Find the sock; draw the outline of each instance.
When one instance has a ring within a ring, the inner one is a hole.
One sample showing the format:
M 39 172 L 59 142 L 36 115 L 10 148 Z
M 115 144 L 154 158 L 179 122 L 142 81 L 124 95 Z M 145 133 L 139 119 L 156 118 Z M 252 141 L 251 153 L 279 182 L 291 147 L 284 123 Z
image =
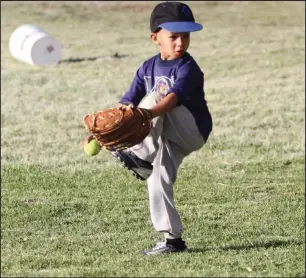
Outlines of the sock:
M 185 241 L 182 240 L 182 238 L 177 238 L 175 239 L 166 239 L 168 244 L 174 245 L 183 246 L 185 245 Z

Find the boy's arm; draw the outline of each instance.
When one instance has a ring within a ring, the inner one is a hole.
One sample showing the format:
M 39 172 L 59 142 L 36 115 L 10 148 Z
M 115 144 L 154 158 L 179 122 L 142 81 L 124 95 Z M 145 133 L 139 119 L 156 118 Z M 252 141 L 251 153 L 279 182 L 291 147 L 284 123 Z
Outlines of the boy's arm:
M 129 104 L 133 106 L 137 106 L 140 102 L 143 97 L 145 96 L 146 92 L 144 78 L 143 79 L 144 73 L 143 66 L 141 66 L 137 71 L 135 75 L 131 85 L 129 89 L 121 98 L 119 102 L 120 104 L 127 105 Z
M 146 113 L 148 114 L 148 118 L 152 118 L 160 116 L 170 111 L 177 106 L 178 102 L 178 98 L 175 93 L 170 93 L 165 97 L 163 99 L 150 109 L 143 109 L 142 107 L 142 110 L 147 111 Z M 129 105 L 132 109 L 136 107 L 132 104 L 125 104 L 119 103 L 117 106 L 118 109 L 125 110 Z
M 163 115 L 165 113 L 170 111 L 177 106 L 178 102 L 178 98 L 175 93 L 170 93 L 165 97 L 163 99 L 150 109 L 149 109 L 151 113 L 152 117 L 152 118 Z

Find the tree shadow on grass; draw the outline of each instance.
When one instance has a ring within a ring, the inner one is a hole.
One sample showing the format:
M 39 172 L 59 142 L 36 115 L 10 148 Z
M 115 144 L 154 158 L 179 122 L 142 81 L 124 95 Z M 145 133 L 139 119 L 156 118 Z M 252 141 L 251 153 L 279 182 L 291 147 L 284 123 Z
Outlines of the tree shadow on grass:
M 226 251 L 231 250 L 247 250 L 257 248 L 274 248 L 282 246 L 292 245 L 300 245 L 304 244 L 304 242 L 296 240 L 271 240 L 273 241 L 264 242 L 252 243 L 240 245 L 232 245 L 221 247 L 217 247 L 197 248 L 188 248 L 188 252 L 191 253 L 198 253 L 210 251 L 215 251 L 222 250 Z
M 127 57 L 129 55 L 121 55 L 117 53 L 113 54 L 115 55 L 100 56 L 84 58 L 72 58 L 64 59 L 59 61 L 59 64 L 64 63 L 76 63 L 86 61 L 94 61 L 103 59 L 108 58 L 112 58 L 119 59 Z

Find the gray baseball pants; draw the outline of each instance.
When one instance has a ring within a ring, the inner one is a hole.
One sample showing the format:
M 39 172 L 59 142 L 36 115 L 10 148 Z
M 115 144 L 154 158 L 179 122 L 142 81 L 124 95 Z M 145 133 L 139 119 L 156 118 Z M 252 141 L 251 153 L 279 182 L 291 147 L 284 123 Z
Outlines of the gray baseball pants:
M 149 198 L 151 220 L 156 231 L 164 233 L 165 238 L 177 238 L 181 237 L 183 226 L 178 212 L 175 208 L 173 186 L 177 177 L 178 169 L 184 158 L 192 152 L 201 148 L 204 144 L 204 140 L 197 127 L 194 118 L 187 108 L 182 105 L 176 107 L 171 111 L 162 116 L 153 119 L 153 127 L 149 135 L 145 138 L 143 142 L 130 148 L 139 158 L 151 162 L 153 166 L 153 171 L 151 175 L 147 180 L 147 186 Z M 140 102 L 139 107 L 150 109 L 152 107 L 162 99 L 162 96 L 156 92 L 151 92 Z

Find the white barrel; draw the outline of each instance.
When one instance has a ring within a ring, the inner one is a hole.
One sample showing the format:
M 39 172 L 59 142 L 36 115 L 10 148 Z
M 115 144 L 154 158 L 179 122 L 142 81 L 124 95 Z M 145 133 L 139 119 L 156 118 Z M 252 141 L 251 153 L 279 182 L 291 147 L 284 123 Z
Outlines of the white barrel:
M 9 41 L 9 49 L 13 57 L 21 61 L 34 65 L 56 64 L 60 61 L 61 55 L 61 47 L 59 42 L 49 34 L 40 28 L 36 26 L 32 25 L 22 25 L 15 30 L 12 34 Z

